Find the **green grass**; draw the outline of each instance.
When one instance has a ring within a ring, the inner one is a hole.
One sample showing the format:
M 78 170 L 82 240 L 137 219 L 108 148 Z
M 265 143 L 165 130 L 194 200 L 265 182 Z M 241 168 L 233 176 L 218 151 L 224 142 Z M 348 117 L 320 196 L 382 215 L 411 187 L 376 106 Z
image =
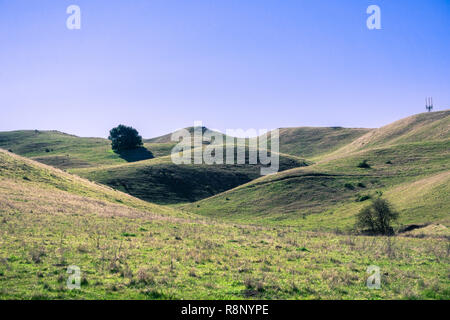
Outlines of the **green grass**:
M 148 160 L 128 164 L 89 169 L 71 170 L 76 174 L 128 193 L 139 198 L 158 204 L 172 204 L 190 202 L 209 197 L 243 184 L 261 176 L 261 165 L 229 165 L 225 164 L 221 165 L 191 164 L 175 165 L 169 156 Z M 306 165 L 306 161 L 287 155 L 280 155 L 280 171 Z
M 138 150 L 126 152 L 121 154 L 114 153 L 111 148 L 111 143 L 109 140 L 100 138 L 83 138 L 55 131 L 48 131 L 29 130 L 23 131 L 0 132 L 0 147 L 6 150 L 10 150 L 16 154 L 31 158 L 43 163 L 64 169 L 90 167 L 104 165 L 123 163 L 145 159 L 151 157 L 147 150 L 143 148 Z
M 310 230 L 328 230 L 339 229 L 348 231 L 354 225 L 354 216 L 368 199 L 382 195 L 389 196 L 401 214 L 400 224 L 439 222 L 449 225 L 450 204 L 445 199 L 450 191 L 447 177 L 450 167 L 450 143 L 448 127 L 441 127 L 447 123 L 448 112 L 426 114 L 399 121 L 402 126 L 397 123 L 368 133 L 360 138 L 366 143 L 361 147 L 356 149 L 345 146 L 339 150 L 318 158 L 316 163 L 307 167 L 288 170 L 277 174 L 257 179 L 221 194 L 181 207 L 187 210 L 203 215 L 244 223 L 283 225 L 297 225 Z M 436 185 L 428 184 L 421 194 L 415 194 L 418 181 L 444 174 Z M 411 134 L 421 134 L 423 128 L 433 128 L 427 141 L 410 142 Z M 399 143 L 379 143 L 378 136 L 385 136 L 386 130 L 395 135 L 395 140 Z M 358 167 L 365 159 L 370 168 Z M 404 126 L 404 123 L 413 123 L 418 127 Z M 404 186 L 400 195 L 397 191 L 400 186 Z M 406 136 L 399 134 L 395 129 L 401 130 Z M 373 144 L 371 138 L 378 142 Z M 408 199 L 407 203 L 400 199 Z
M 331 127 L 326 128 L 308 127 L 300 127 L 296 128 L 283 128 L 279 130 L 280 142 L 280 152 L 297 156 L 309 158 L 315 158 L 324 154 L 327 154 L 351 142 L 357 138 L 371 131 L 372 129 L 353 128 Z
M 418 114 L 394 122 L 378 129 L 371 131 L 343 147 L 326 156 L 329 157 L 336 157 L 343 156 L 349 153 L 371 148 L 382 147 L 404 144 L 415 143 L 422 143 L 432 141 L 440 141 L 449 139 L 450 133 L 450 110 Z
M 120 156 L 111 152 L 107 139 L 81 138 L 54 132 L 19 131 L 0 134 L 0 147 L 12 150 L 15 154 L 0 150 L 0 299 L 386 299 L 450 299 L 449 264 L 450 161 L 449 110 L 412 116 L 376 130 L 331 128 L 289 128 L 280 130 L 282 172 L 261 178 L 258 166 L 242 166 L 172 165 L 169 155 L 174 143 L 168 140 L 169 135 L 144 141 L 156 159 L 140 160 L 141 153 Z M 380 195 L 389 200 L 401 214 L 395 228 L 416 223 L 423 227 L 392 237 L 355 236 L 351 232 L 356 214 L 369 200 Z M 381 267 L 382 290 L 371 290 L 366 287 L 367 269 L 371 264 Z M 68 265 L 78 265 L 82 273 L 81 290 L 68 290 L 66 285 Z M 67 169 L 97 182 L 92 182 L 80 177 L 22 157 L 18 154 Z M 158 203 L 172 204 L 163 206 L 138 199 L 130 194 Z M 357 167 L 365 159 L 369 167 Z
M 230 223 L 181 213 L 176 210 L 148 204 L 132 197 L 89 182 L 61 171 L 0 151 L 0 299 L 276 299 L 450 299 L 448 274 L 449 258 L 447 240 L 437 237 L 372 237 L 341 235 L 328 232 L 312 232 L 293 227 L 253 226 Z M 379 265 L 382 273 L 382 290 L 371 290 L 366 287 L 368 265 Z M 69 290 L 66 286 L 68 265 L 77 265 L 81 271 L 81 290 Z
M 173 148 L 176 144 L 175 142 L 171 142 L 167 143 L 144 143 L 144 147 L 151 151 L 154 157 L 162 157 L 170 155 Z
M 159 214 L 176 213 L 181 214 L 181 212 L 177 211 L 140 200 L 129 195 L 106 186 L 97 184 L 60 170 L 34 161 L 23 158 L 0 149 L 0 177 L 6 181 L 21 182 L 30 187 L 36 187 L 41 192 L 45 191 L 50 193 L 57 190 L 68 192 L 75 195 L 123 205 L 144 211 L 151 211 Z M 7 191 L 3 187 L 2 192 Z

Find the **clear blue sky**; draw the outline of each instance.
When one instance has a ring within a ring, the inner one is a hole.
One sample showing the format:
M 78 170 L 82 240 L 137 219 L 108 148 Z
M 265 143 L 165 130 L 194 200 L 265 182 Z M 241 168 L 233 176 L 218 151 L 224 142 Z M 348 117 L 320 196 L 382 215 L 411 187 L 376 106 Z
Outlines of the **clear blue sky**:
M 34 1 L 0 0 L 0 131 L 23 129 L 53 129 L 84 136 L 107 136 L 109 128 L 121 123 L 133 126 L 146 138 L 170 132 L 174 129 L 193 125 L 194 120 L 200 120 L 208 127 L 223 130 L 227 128 L 270 128 L 293 126 L 323 126 L 378 127 L 403 117 L 424 111 L 424 98 L 433 95 L 436 110 L 450 108 L 450 1 L 446 0 L 328 0 L 208 0 L 157 0 L 108 1 L 98 0 L 38 0 Z M 379 5 L 382 13 L 382 30 L 368 30 L 366 26 L 366 8 L 371 4 Z M 71 3 L 81 7 L 81 30 L 67 30 L 66 25 L 66 9 Z

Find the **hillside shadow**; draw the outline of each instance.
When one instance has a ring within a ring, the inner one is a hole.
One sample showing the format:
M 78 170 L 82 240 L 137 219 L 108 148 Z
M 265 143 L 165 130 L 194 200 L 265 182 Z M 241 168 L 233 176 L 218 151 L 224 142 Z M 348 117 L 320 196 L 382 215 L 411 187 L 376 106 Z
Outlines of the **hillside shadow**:
M 133 162 L 150 159 L 154 158 L 154 156 L 152 152 L 146 148 L 144 147 L 139 147 L 139 148 L 128 150 L 124 150 L 116 153 L 120 156 L 119 157 L 127 161 L 128 162 Z

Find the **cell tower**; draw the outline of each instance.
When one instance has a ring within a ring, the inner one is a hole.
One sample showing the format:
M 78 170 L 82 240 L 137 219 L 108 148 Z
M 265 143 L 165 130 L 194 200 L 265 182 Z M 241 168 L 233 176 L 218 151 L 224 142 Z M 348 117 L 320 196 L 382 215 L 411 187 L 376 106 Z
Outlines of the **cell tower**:
M 433 109 L 433 98 L 431 97 L 427 98 L 426 99 L 426 108 L 428 112 L 431 112 Z

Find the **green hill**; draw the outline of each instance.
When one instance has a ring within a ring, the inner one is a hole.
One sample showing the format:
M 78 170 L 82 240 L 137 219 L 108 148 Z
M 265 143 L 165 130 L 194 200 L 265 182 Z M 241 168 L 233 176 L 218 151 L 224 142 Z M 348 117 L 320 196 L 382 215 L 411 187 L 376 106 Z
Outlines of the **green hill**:
M 416 197 L 415 203 L 408 195 L 415 192 L 418 181 L 424 181 L 448 172 L 450 168 L 450 137 L 448 127 L 449 111 L 417 115 L 369 132 L 348 145 L 320 158 L 318 162 L 307 167 L 293 169 L 273 175 L 260 178 L 221 194 L 184 206 L 186 210 L 204 215 L 218 217 L 240 222 L 297 225 L 310 229 L 348 229 L 353 225 L 356 212 L 363 206 L 368 199 L 384 194 L 391 197 L 398 210 L 402 213 L 399 223 L 443 222 L 448 225 L 450 208 L 445 198 L 449 192 L 448 179 L 441 179 L 437 188 L 431 184 L 423 190 L 423 198 Z M 370 168 L 357 167 L 364 159 L 369 164 Z M 402 197 L 394 197 L 399 187 L 403 186 Z M 409 199 L 406 203 L 400 199 Z M 420 202 L 420 206 L 411 205 Z
M 279 134 L 280 152 L 284 154 L 296 156 L 304 158 L 311 158 L 332 152 L 343 146 L 348 144 L 356 139 L 373 130 L 374 129 L 354 128 L 330 127 L 296 127 L 292 128 L 279 128 Z M 145 146 L 149 148 L 154 154 L 156 150 L 167 148 L 158 155 L 170 155 L 170 149 L 177 144 L 171 141 L 172 133 L 158 137 L 144 140 Z M 247 145 L 252 138 L 235 138 L 238 144 Z M 215 133 L 215 132 L 203 126 L 202 133 Z M 193 134 L 194 127 L 189 127 L 184 129 Z M 269 135 L 268 145 L 270 146 L 270 132 Z M 228 137 L 224 134 L 224 138 Z
M 12 152 L 61 169 L 84 168 L 94 167 L 139 161 L 159 157 L 168 156 L 177 142 L 171 141 L 171 134 L 151 139 L 144 139 L 144 148 L 140 148 L 136 150 L 123 151 L 120 155 L 112 151 L 110 141 L 102 138 L 86 138 L 55 131 L 25 130 L 18 131 L 0 132 L 0 148 L 12 151 Z M 214 132 L 206 128 L 203 128 L 203 133 Z M 187 130 L 192 133 L 194 128 L 190 126 Z
M 220 165 L 192 164 L 175 165 L 170 156 L 132 163 L 110 166 L 99 168 L 75 170 L 76 174 L 128 193 L 139 198 L 158 204 L 171 204 L 183 202 L 190 202 L 205 198 L 248 182 L 261 176 L 260 171 L 262 165 L 232 165 L 224 164 Z M 280 170 L 284 170 L 307 165 L 304 160 L 287 155 L 280 155 Z
M 425 233 L 432 233 L 433 237 L 421 234 L 402 237 L 366 237 L 302 231 L 294 227 L 255 226 L 227 223 L 199 217 L 170 208 L 152 204 L 37 162 L 0 150 L 0 299 L 270 299 L 449 299 L 447 240 L 434 236 L 438 230 L 439 234 L 447 234 L 444 225 L 428 226 Z M 377 264 L 383 271 L 383 290 L 369 290 L 365 287 L 367 264 Z M 69 265 L 80 268 L 80 289 L 70 290 L 67 286 Z M 439 176 L 424 183 L 437 186 L 447 178 Z
M 283 128 L 279 129 L 280 145 L 280 152 L 297 156 L 309 158 L 316 157 L 334 151 L 343 146 L 353 141 L 357 138 L 371 131 L 372 129 L 351 128 L 333 127 L 324 128 L 310 127 L 300 127 L 296 128 Z
M 159 214 L 174 214 L 176 211 L 140 200 L 129 195 L 106 186 L 95 183 L 52 167 L 11 153 L 4 150 L 0 149 L 0 175 L 3 184 L 10 183 L 20 186 L 36 188 L 43 192 L 47 192 L 50 197 L 53 192 L 63 191 L 74 195 L 101 201 L 105 201 L 113 204 L 124 205 L 133 208 Z M 4 187 L 2 193 L 8 189 Z M 16 190 L 20 192 L 20 188 Z
M 52 166 L 65 169 L 89 167 L 112 164 L 123 163 L 151 158 L 153 156 L 147 149 L 143 148 L 126 152 L 119 154 L 113 152 L 111 148 L 111 143 L 109 140 L 100 138 L 83 138 L 56 131 L 23 130 L 23 131 L 0 132 L 0 148 L 12 151 L 16 154 L 24 156 Z
M 177 134 L 178 133 L 182 130 L 187 130 L 191 136 L 194 134 L 195 127 L 189 127 L 182 129 L 157 137 L 143 140 L 144 143 L 156 143 L 160 144 L 173 143 L 172 139 L 171 139 L 173 134 Z M 202 127 L 202 134 L 209 134 L 207 133 L 214 134 L 219 132 L 215 131 L 209 129 L 205 127 Z M 199 128 L 200 130 L 200 127 L 196 127 Z
M 133 195 L 142 199 L 161 204 L 169 204 L 195 201 L 224 191 L 250 181 L 260 176 L 260 166 L 256 165 L 186 165 L 178 166 L 173 164 L 169 155 L 177 142 L 170 142 L 171 134 L 153 139 L 144 140 L 144 148 L 128 151 L 119 155 L 112 151 L 109 140 L 98 138 L 83 138 L 54 131 L 13 131 L 0 133 L 0 146 L 9 149 L 13 152 L 52 166 L 74 172 L 90 179 L 110 186 Z M 289 155 L 281 155 L 280 170 L 284 170 L 306 165 L 305 160 Z M 237 139 L 238 143 L 245 144 L 249 142 L 243 139 Z M 202 133 L 214 132 L 206 128 L 202 128 Z M 186 128 L 192 133 L 194 128 Z
M 362 136 L 351 143 L 336 151 L 333 155 L 343 155 L 349 152 L 353 152 L 369 148 L 387 146 L 406 143 L 417 143 L 421 142 L 445 140 L 449 139 L 450 133 L 450 110 L 433 112 L 417 114 L 397 121 L 375 130 L 373 130 Z

